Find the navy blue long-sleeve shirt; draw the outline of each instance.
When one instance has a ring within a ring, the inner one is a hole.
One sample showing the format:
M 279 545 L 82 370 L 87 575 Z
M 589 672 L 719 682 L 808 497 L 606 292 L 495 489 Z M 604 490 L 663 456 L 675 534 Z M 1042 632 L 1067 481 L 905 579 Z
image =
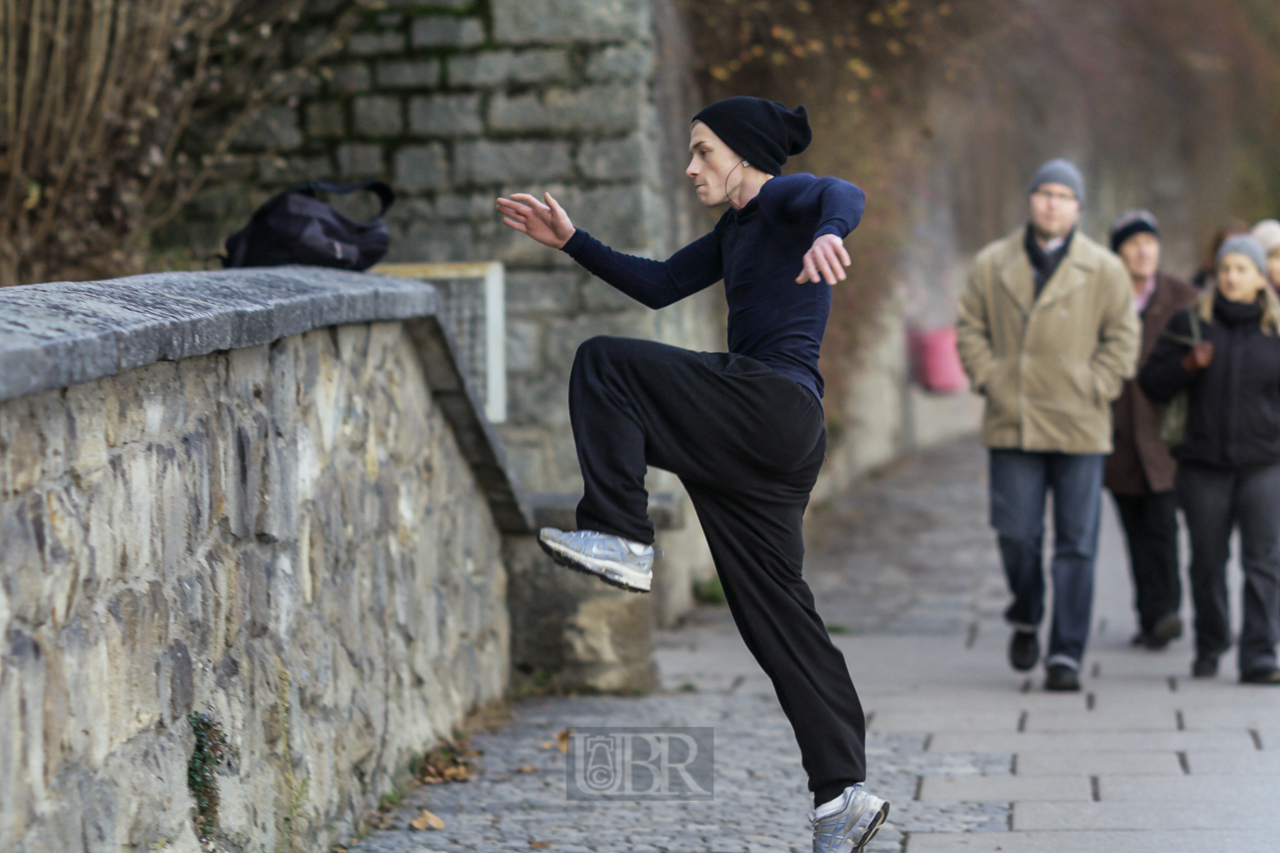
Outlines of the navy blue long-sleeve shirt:
M 831 233 L 842 239 L 857 227 L 864 209 L 865 195 L 857 186 L 836 178 L 799 174 L 775 177 L 764 183 L 757 196 L 740 209 L 729 208 L 712 231 L 661 262 L 615 252 L 579 228 L 562 249 L 593 274 L 651 309 L 662 308 L 706 288 L 723 278 L 728 306 L 728 351 L 758 360 L 823 396 L 823 380 L 818 368 L 819 351 L 830 311 L 831 287 L 821 281 L 798 284 L 794 281 L 803 269 L 803 257 L 818 236 Z

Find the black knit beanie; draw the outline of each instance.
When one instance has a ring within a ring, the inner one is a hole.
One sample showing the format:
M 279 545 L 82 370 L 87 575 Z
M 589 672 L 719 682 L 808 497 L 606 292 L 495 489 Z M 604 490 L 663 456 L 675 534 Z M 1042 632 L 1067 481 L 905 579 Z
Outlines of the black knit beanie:
M 803 152 L 813 139 L 804 105 L 789 111 L 783 104 L 751 96 L 737 96 L 718 101 L 704 108 L 694 117 L 693 121 L 702 121 L 724 142 L 751 165 L 770 175 L 779 175 L 788 157 Z
M 1110 230 L 1110 243 L 1112 252 L 1117 252 L 1121 245 L 1131 237 L 1141 233 L 1149 233 L 1159 238 L 1158 223 L 1155 216 L 1146 209 L 1125 211 L 1113 221 Z

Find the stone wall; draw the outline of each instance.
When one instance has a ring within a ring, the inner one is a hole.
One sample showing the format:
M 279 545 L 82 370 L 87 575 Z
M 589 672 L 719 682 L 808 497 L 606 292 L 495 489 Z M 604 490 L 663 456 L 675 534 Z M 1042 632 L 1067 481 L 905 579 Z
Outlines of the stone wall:
M 230 758 L 219 773 L 221 851 L 328 850 L 388 790 L 412 758 L 449 733 L 470 709 L 503 696 L 510 664 L 501 531 L 527 529 L 528 515 L 451 355 L 448 333 L 433 320 L 438 302 L 428 285 L 373 276 L 285 268 L 15 288 L 0 293 L 0 623 L 0 849 L 24 853 L 197 848 L 187 773 L 194 746 L 190 712 L 215 714 L 230 744 Z
M 507 269 L 508 420 L 498 429 L 521 481 L 532 492 L 565 493 L 582 489 L 567 412 L 567 378 L 578 343 L 599 333 L 649 338 L 695 349 L 724 348 L 722 297 L 714 291 L 654 313 L 593 278 L 561 253 L 539 245 L 503 226 L 493 204 L 500 194 L 551 191 L 580 226 L 619 250 L 662 258 L 708 226 L 681 174 L 687 160 L 688 122 L 698 106 L 689 50 L 673 0 L 393 0 L 363 14 L 360 26 L 292 103 L 270 110 L 246 136 L 240 147 L 242 181 L 229 179 L 192 212 L 178 240 L 211 250 L 274 188 L 288 181 L 324 177 L 343 181 L 377 177 L 393 185 L 400 198 L 388 215 L 392 262 L 503 261 Z M 710 559 L 698 527 L 663 532 L 664 568 L 659 568 L 659 623 L 670 623 L 689 607 L 690 577 L 711 573 Z M 295 60 L 330 35 L 332 22 L 353 5 L 351 0 L 313 0 L 310 13 L 292 36 Z M 674 477 L 655 471 L 652 489 L 681 492 Z

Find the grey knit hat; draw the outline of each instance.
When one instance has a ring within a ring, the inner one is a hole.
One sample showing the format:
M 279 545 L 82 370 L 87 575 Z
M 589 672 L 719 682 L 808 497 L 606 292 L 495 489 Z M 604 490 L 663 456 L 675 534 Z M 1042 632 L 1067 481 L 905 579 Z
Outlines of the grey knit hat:
M 1083 177 L 1077 167 L 1069 161 L 1063 158 L 1057 158 L 1047 162 L 1038 169 L 1028 188 L 1028 194 L 1034 193 L 1042 185 L 1052 183 L 1064 185 L 1071 189 L 1079 202 L 1083 203 L 1085 198 Z
M 1268 275 L 1267 266 L 1267 255 L 1262 246 L 1257 240 L 1248 234 L 1237 234 L 1224 241 L 1217 254 L 1216 261 L 1219 266 L 1226 255 L 1233 254 L 1239 254 L 1248 257 L 1255 265 L 1264 277 Z

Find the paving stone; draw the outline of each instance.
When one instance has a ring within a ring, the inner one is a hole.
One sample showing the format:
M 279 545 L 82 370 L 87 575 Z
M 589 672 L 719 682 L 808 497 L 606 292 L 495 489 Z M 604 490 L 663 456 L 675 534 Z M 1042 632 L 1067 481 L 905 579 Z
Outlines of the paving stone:
M 1280 812 L 1273 807 L 1276 801 L 1275 790 L 1246 800 L 1217 801 L 1201 806 L 1181 800 L 1159 802 L 1110 802 L 1072 803 L 1031 802 L 1016 804 L 1013 813 L 1013 830 L 1208 830 L 1224 828 L 1280 831 Z
M 982 712 L 950 712 L 938 710 L 920 710 L 882 709 L 877 705 L 872 725 L 875 729 L 883 731 L 926 732 L 948 731 L 953 732 L 1016 732 L 1022 714 L 1015 707 L 1000 711 Z
M 1109 773 L 1151 775 L 1182 775 L 1183 771 L 1176 752 L 1156 752 L 1098 751 L 1079 750 L 1066 752 L 1030 752 L 1017 754 L 1016 772 L 1018 776 L 1061 775 L 1100 775 Z
M 1099 732 L 1024 733 L 940 733 L 936 737 L 931 748 L 937 751 L 1004 751 L 1021 753 L 1040 752 L 1072 752 L 1082 750 L 1168 751 L 1184 751 L 1192 749 L 1254 750 L 1253 743 L 1246 731 L 1224 732 L 1220 731 L 1170 732 L 1130 731 L 1126 732 L 1103 731 Z
M 1089 802 L 1093 798 L 1089 777 L 1079 776 L 923 776 L 919 799 L 924 802 L 995 802 L 1056 801 Z
M 1192 750 L 1187 752 L 1187 762 L 1192 775 L 1209 775 L 1226 774 L 1260 776 L 1280 776 L 1280 750 L 1253 751 L 1204 751 Z
M 411 33 L 413 48 L 436 47 L 466 48 L 481 44 L 485 39 L 483 24 L 478 18 L 462 18 L 442 15 L 416 18 L 413 23 Z
M 990 835 L 945 833 L 912 835 L 909 844 L 910 853 L 1069 853 L 1167 853 L 1174 850 L 1227 851 L 1234 853 L 1273 853 L 1276 839 L 1268 831 L 1241 831 L 1233 829 L 1208 830 L 1151 831 L 1145 832 L 1119 831 L 1104 832 L 1084 831 L 1011 832 Z
M 1264 779 L 1239 775 L 1214 774 L 1167 777 L 1105 775 L 1099 776 L 1099 792 L 1101 802 L 1157 801 L 1210 802 L 1225 800 L 1249 801 L 1261 797 L 1273 802 L 1280 802 L 1280 778 Z

